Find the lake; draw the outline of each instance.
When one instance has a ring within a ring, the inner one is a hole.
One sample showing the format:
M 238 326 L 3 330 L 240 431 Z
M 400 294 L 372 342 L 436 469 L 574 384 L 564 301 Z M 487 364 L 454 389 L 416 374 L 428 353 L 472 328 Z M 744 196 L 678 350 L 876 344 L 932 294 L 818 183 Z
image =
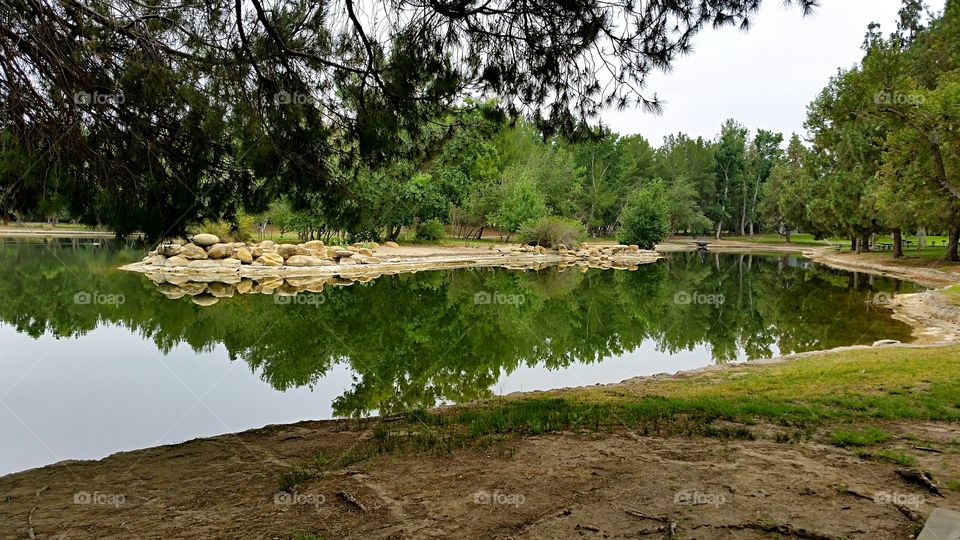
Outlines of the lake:
M 471 269 L 386 275 L 365 283 L 342 283 L 294 296 L 225 293 L 214 306 L 200 307 L 188 295 L 174 300 L 145 276 L 116 270 L 119 265 L 141 259 L 146 250 L 137 244 L 74 239 L 39 241 L 0 238 L 0 475 L 67 459 L 97 459 L 112 453 L 299 420 L 384 414 L 480 399 L 513 392 L 617 382 L 632 377 L 887 339 L 910 341 L 910 327 L 892 318 L 885 304 L 892 295 L 920 290 L 911 283 L 831 269 L 792 254 L 675 253 L 635 271 L 548 269 L 534 271 Z

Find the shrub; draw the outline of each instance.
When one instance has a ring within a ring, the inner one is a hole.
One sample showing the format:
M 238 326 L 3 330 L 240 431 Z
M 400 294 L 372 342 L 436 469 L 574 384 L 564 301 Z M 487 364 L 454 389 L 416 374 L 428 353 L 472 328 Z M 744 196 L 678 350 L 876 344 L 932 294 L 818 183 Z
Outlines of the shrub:
M 435 241 L 442 239 L 444 236 L 445 232 L 443 224 L 437 219 L 431 219 L 418 224 L 416 232 L 416 236 L 417 240 Z
M 570 247 L 577 245 L 583 238 L 586 232 L 581 221 L 554 216 L 546 216 L 538 219 L 531 224 L 524 226 L 520 232 L 522 243 L 541 245 L 545 247 L 554 247 L 560 244 Z
M 657 179 L 650 183 L 633 191 L 628 195 L 618 220 L 619 224 L 616 236 L 618 241 L 622 244 L 635 244 L 645 249 L 651 249 L 667 235 L 670 229 L 669 206 L 664 186 L 661 180 Z

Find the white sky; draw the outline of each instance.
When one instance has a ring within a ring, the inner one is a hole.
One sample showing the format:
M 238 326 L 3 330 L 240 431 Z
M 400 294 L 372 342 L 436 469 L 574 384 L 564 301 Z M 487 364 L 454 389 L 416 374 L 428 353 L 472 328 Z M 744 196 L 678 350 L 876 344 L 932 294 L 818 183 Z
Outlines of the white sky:
M 601 115 L 602 122 L 621 135 L 639 133 L 659 147 L 664 136 L 681 131 L 693 137 L 714 138 L 726 118 L 734 118 L 754 132 L 759 128 L 782 132 L 787 140 L 791 132 L 804 133 L 803 126 L 807 105 L 825 85 L 838 68 L 851 66 L 862 58 L 861 46 L 869 22 L 879 22 L 884 35 L 893 31 L 901 0 L 824 0 L 813 16 L 804 18 L 798 7 L 785 8 L 780 0 L 765 0 L 759 14 L 752 18 L 752 28 L 746 33 L 732 27 L 719 30 L 708 29 L 695 36 L 693 52 L 675 62 L 671 73 L 657 73 L 650 77 L 646 91 L 651 97 L 654 92 L 665 102 L 663 115 L 659 116 L 639 110 L 607 111 Z M 937 12 L 943 9 L 943 0 L 931 0 Z

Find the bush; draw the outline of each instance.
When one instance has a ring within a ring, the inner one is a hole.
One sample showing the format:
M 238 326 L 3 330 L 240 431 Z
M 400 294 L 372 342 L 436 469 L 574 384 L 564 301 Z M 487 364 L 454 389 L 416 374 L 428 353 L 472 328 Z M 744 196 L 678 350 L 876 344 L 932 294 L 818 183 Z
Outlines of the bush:
M 416 236 L 417 240 L 435 241 L 442 239 L 445 234 L 443 223 L 436 219 L 431 219 L 418 224 L 416 232 Z
M 667 235 L 670 229 L 669 204 L 663 183 L 659 179 L 635 190 L 628 195 L 620 215 L 616 238 L 622 244 L 635 244 L 645 249 L 651 249 Z
M 520 232 L 522 243 L 540 245 L 546 247 L 554 247 L 560 244 L 570 247 L 576 246 L 585 237 L 585 229 L 581 221 L 554 216 L 548 216 L 537 219 L 534 223 L 524 226 Z

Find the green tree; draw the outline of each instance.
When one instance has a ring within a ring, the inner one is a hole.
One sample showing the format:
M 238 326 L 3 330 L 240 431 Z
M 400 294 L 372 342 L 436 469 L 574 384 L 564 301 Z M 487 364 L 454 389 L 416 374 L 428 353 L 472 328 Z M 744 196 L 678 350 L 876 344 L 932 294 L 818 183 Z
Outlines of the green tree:
M 620 215 L 617 236 L 618 241 L 623 244 L 635 244 L 645 249 L 651 249 L 670 233 L 670 203 L 662 179 L 656 179 L 636 189 L 628 195 Z

